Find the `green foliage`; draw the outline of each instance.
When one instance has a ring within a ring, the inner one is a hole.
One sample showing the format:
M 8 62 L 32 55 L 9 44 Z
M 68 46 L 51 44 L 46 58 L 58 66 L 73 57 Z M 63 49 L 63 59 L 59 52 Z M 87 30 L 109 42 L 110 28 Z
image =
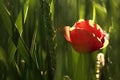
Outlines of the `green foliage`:
M 120 45 L 120 29 L 119 25 L 120 17 L 119 12 L 120 14 L 120 1 L 118 0 L 0 0 L 0 80 L 96 80 L 95 77 L 95 72 L 96 54 L 101 51 L 98 51 L 91 54 L 86 54 L 78 53 L 72 49 L 70 45 L 64 38 L 63 30 L 62 28 L 67 25 L 72 26 L 77 20 L 82 19 L 92 19 L 97 23 L 104 29 L 109 33 L 109 42 L 110 40 L 108 47 L 102 50 L 101 50 L 105 55 L 106 60 L 106 64 L 103 68 L 101 74 L 101 79 L 99 80 L 117 80 L 120 78 L 119 73 L 120 75 L 120 64 L 119 59 Z

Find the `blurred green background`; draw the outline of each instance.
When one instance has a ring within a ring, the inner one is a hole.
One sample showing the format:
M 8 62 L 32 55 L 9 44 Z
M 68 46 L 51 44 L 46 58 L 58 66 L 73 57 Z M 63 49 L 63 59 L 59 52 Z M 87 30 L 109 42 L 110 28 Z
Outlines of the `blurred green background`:
M 106 64 L 102 69 L 101 72 L 101 79 L 98 80 L 119 80 L 120 78 L 120 42 L 120 0 L 0 0 L 0 80 L 96 80 L 95 77 L 96 54 L 101 51 L 99 51 L 95 52 L 91 54 L 83 54 L 75 52 L 71 47 L 69 43 L 65 40 L 63 32 L 63 27 L 67 25 L 71 26 L 77 21 L 80 19 L 84 19 L 88 20 L 91 19 L 95 21 L 97 23 L 108 33 L 110 38 L 109 41 L 110 41 L 108 47 L 103 50 L 102 51 L 105 54 Z

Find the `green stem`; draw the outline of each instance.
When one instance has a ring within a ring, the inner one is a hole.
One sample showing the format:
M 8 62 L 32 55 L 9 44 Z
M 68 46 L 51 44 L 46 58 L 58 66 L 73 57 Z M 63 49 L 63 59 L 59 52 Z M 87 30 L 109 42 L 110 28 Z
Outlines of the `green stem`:
M 94 23 L 96 19 L 96 9 L 94 3 L 93 5 L 93 19 Z

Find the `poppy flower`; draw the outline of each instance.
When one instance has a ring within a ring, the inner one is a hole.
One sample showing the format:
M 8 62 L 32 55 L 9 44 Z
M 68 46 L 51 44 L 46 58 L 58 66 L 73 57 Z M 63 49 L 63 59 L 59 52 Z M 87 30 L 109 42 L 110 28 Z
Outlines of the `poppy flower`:
M 94 51 L 98 50 L 107 46 L 108 44 L 108 34 L 103 30 L 102 29 L 98 24 L 96 24 L 91 20 L 79 20 L 79 21 L 75 23 L 72 27 L 68 26 L 66 26 L 64 27 L 65 35 L 64 35 L 66 40 L 71 44 L 74 49 L 78 52 L 86 53 L 90 53 Z

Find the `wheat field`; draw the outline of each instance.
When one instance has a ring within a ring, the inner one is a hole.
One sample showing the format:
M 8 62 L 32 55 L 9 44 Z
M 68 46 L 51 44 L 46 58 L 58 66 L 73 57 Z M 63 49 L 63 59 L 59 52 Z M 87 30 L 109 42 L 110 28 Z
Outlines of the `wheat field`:
M 120 54 L 120 1 L 118 0 L 0 0 L 0 80 L 120 80 L 120 62 L 119 60 Z M 85 54 L 76 52 L 66 40 L 65 41 L 63 27 L 67 25 L 72 26 L 78 19 L 93 20 L 101 26 L 109 35 L 109 45 L 105 48 L 101 50 L 96 51 L 92 53 Z M 100 74 L 100 78 L 96 79 L 95 67 L 96 63 L 96 55 L 100 52 L 105 53 L 105 66 L 101 69 Z

